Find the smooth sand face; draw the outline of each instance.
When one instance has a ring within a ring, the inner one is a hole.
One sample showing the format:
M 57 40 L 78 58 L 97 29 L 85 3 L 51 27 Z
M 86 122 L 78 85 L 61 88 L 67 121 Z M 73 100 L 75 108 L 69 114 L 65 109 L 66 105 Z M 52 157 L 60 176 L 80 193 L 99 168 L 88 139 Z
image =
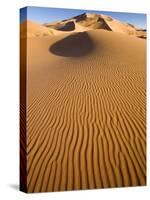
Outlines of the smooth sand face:
M 91 30 L 80 33 L 71 33 L 42 37 L 28 37 L 27 42 L 27 148 L 27 184 L 28 192 L 37 192 L 71 190 L 114 187 L 146 185 L 146 40 L 131 36 L 106 30 Z

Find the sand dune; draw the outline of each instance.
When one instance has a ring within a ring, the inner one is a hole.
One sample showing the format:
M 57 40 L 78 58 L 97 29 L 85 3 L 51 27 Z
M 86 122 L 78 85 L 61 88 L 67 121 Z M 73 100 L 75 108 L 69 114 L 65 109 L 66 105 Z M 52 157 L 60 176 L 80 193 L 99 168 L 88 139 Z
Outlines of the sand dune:
M 27 48 L 28 52 L 27 57 L 27 75 L 28 79 L 27 86 L 28 91 L 27 96 L 27 184 L 27 192 L 54 191 L 78 189 L 85 189 L 145 185 L 146 181 L 146 125 L 145 120 L 146 116 L 145 93 L 145 69 L 145 40 L 134 37 L 130 37 L 123 34 L 102 30 L 94 30 L 83 33 L 75 33 L 69 37 L 67 34 L 50 37 L 29 37 L 27 41 Z M 79 48 L 72 48 L 75 45 L 79 46 L 82 40 L 81 46 L 86 49 L 85 42 L 87 45 L 87 52 L 79 51 Z M 70 44 L 71 54 L 68 50 Z
M 52 31 L 53 29 L 55 34 L 60 34 L 63 32 L 58 32 L 54 30 L 63 30 L 62 29 L 63 26 L 64 28 L 64 30 L 67 31 L 76 31 L 80 32 L 81 30 L 84 31 L 96 29 L 103 29 L 115 32 L 123 33 L 129 35 L 135 36 L 143 38 L 146 38 L 146 31 L 142 29 L 138 30 L 140 29 L 131 24 L 124 23 L 109 16 L 101 14 L 85 13 L 82 14 L 74 17 L 70 19 L 64 20 L 59 22 L 49 23 L 44 24 L 45 27 L 51 28 Z
M 57 22 L 41 25 L 29 21 L 21 24 L 21 116 L 21 168 L 23 172 L 21 179 L 22 187 L 27 192 L 38 192 L 71 190 L 144 185 L 146 184 L 146 41 L 140 38 L 146 38 L 146 31 L 144 36 L 143 31 L 130 24 L 124 24 L 115 20 L 108 16 L 87 13 L 73 18 Z M 27 57 L 25 60 L 24 52 L 27 47 Z M 139 37 L 130 37 L 131 34 Z M 27 36 L 25 33 L 27 29 Z
M 20 34 L 21 38 L 31 37 L 44 36 L 52 35 L 52 31 L 46 27 L 37 23 L 33 22 L 29 20 L 27 21 L 25 21 L 21 23 L 20 28 Z
M 71 33 L 78 32 L 83 32 L 91 30 L 99 29 L 103 29 L 108 31 L 117 32 L 125 34 L 142 38 L 146 39 L 146 30 L 145 30 L 138 28 L 131 24 L 127 24 L 112 18 L 109 16 L 104 15 L 87 13 L 83 13 L 82 15 L 76 16 L 70 19 L 68 19 L 57 22 L 41 24 L 36 23 L 29 20 L 24 22 L 21 24 L 20 33 L 22 38 L 29 37 L 41 37 L 45 36 L 58 35 Z M 26 34 L 27 31 L 27 36 Z

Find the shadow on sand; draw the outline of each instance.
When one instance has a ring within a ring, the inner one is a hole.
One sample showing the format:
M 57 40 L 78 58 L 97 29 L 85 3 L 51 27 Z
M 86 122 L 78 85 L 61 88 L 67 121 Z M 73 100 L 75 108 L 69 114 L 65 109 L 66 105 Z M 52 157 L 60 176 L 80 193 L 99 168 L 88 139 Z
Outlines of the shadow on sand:
M 68 36 L 58 41 L 51 46 L 50 45 L 49 51 L 54 54 L 59 56 L 70 57 L 79 57 L 84 56 L 88 54 L 93 50 L 94 46 L 93 42 L 89 36 L 86 32 L 78 32 L 80 33 L 75 33 Z
M 66 31 L 71 31 L 75 30 L 75 26 L 74 22 L 70 22 L 66 23 L 67 24 L 60 26 L 60 24 L 58 28 L 56 28 L 57 30 Z

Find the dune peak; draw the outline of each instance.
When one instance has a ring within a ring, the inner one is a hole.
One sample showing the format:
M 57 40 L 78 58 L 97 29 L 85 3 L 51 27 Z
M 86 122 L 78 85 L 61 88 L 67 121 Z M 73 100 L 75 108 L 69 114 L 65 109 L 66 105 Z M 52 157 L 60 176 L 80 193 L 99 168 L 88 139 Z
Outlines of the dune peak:
M 58 35 L 71 32 L 72 33 L 77 32 L 75 33 L 89 31 L 89 30 L 102 29 L 108 31 L 116 32 L 125 34 L 131 36 L 133 36 L 146 39 L 146 30 L 139 28 L 132 24 L 123 22 L 110 16 L 103 14 L 96 13 L 92 12 L 83 12 L 82 14 L 66 19 L 60 21 L 47 23 L 43 24 L 42 25 L 32 21 L 28 20 L 27 21 L 22 23 L 20 27 L 26 26 L 22 24 L 27 24 L 27 29 L 28 35 L 37 36 L 54 35 Z M 26 28 L 21 28 L 24 29 Z

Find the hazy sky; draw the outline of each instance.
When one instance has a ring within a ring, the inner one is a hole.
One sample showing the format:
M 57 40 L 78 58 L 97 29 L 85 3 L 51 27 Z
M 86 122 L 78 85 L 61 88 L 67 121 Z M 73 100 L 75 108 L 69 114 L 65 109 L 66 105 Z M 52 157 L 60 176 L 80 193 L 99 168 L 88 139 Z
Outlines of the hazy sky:
M 36 22 L 43 24 L 42 23 L 52 22 L 66 19 L 70 18 L 74 16 L 79 15 L 85 12 L 103 14 L 105 14 L 124 22 L 130 23 L 139 27 L 147 29 L 146 28 L 146 15 L 144 14 L 129 13 L 111 12 L 97 11 L 85 10 L 67 9 L 53 8 L 35 7 L 28 7 L 26 8 L 21 9 L 21 13 L 20 18 L 21 22 L 27 19 Z

